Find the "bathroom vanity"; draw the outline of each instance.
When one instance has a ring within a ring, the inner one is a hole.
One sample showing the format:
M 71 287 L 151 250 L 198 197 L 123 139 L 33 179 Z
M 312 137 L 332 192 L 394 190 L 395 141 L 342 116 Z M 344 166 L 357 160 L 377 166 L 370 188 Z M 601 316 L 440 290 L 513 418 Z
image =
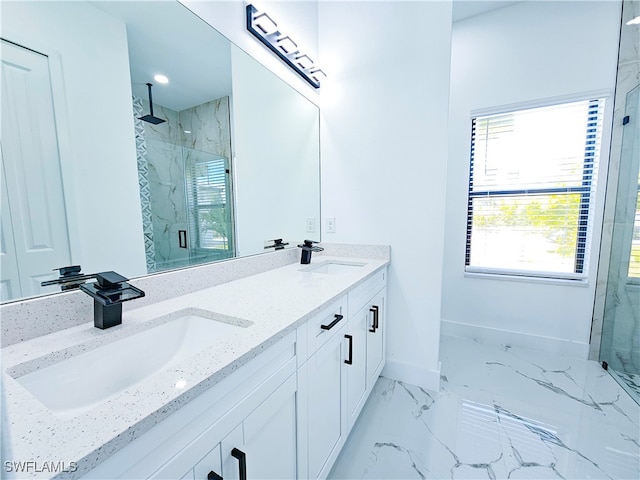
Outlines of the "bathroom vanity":
M 215 286 L 131 308 L 123 313 L 123 324 L 103 331 L 94 328 L 91 321 L 3 348 L 3 380 L 8 428 L 2 427 L 6 449 L 3 464 L 7 478 L 156 478 L 177 479 L 326 478 L 384 365 L 386 325 L 388 247 L 375 247 L 369 258 L 365 247 L 358 258 L 357 248 L 347 249 L 347 256 L 336 256 L 339 250 L 314 255 L 310 265 L 292 263 Z M 29 472 L 7 472 L 7 460 L 14 470 L 17 462 L 33 461 Z

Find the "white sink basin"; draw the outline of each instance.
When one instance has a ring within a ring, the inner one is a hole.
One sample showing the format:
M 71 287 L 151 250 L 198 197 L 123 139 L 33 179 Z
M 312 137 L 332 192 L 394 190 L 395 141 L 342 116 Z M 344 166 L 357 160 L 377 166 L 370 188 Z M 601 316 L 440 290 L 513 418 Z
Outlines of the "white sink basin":
M 349 262 L 327 261 L 301 269 L 302 271 L 314 273 L 328 274 L 333 275 L 353 272 L 356 269 L 363 267 L 365 263 Z
M 49 409 L 64 418 L 70 418 L 78 415 L 131 386 L 196 354 L 206 348 L 251 325 L 248 321 L 211 313 L 200 309 L 188 308 L 154 320 L 155 326 L 121 339 L 79 354 L 19 377 L 15 379 Z M 179 381 L 175 388 L 185 388 Z

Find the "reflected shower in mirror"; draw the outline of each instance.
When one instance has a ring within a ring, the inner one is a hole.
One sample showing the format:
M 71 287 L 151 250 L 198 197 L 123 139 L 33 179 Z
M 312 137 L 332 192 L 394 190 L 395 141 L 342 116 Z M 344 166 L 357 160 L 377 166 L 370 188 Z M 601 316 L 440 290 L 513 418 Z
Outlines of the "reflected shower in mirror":
M 115 270 L 130 278 L 170 269 L 264 252 L 265 241 L 282 237 L 293 246 L 314 232 L 307 232 L 308 219 L 319 222 L 319 109 L 176 1 L 88 2 L 3 2 L 2 29 L 2 78 L 2 302 L 60 290 L 57 286 L 41 288 L 41 282 L 57 278 L 53 269 L 68 265 L 81 265 L 84 273 Z M 155 124 L 143 120 L 147 114 L 164 121 Z

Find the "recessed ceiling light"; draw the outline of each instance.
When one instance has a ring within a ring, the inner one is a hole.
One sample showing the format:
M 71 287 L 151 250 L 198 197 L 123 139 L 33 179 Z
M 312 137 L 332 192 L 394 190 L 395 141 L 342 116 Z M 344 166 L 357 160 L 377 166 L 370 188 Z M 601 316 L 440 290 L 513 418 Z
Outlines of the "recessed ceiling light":
M 640 25 L 640 16 L 638 16 L 634 18 L 626 23 L 626 25 Z
M 160 74 L 158 74 L 154 76 L 154 80 L 158 82 L 158 83 L 165 84 L 169 82 L 169 80 L 167 76 Z

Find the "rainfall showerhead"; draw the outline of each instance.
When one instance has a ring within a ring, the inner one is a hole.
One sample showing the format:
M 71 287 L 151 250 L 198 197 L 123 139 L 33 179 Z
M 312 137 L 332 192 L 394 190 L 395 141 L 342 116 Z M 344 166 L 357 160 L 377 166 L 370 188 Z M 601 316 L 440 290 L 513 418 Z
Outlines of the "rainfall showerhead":
M 151 83 L 147 83 L 148 90 L 149 102 L 150 114 L 139 117 L 140 120 L 156 125 L 162 123 L 167 121 L 165 120 L 154 116 L 153 111 L 153 106 L 151 89 L 152 85 Z

